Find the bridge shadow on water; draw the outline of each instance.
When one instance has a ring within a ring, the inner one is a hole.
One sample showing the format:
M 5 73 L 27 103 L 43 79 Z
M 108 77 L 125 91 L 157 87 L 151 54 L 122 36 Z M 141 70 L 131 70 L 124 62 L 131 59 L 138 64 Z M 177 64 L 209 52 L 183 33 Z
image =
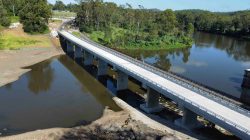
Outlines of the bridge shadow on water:
M 237 137 L 231 135 L 227 135 L 223 134 L 217 129 L 214 128 L 214 125 L 208 124 L 205 126 L 195 129 L 194 128 L 191 132 L 190 130 L 185 130 L 178 127 L 174 124 L 174 121 L 179 118 L 181 118 L 181 112 L 177 109 L 177 105 L 171 101 L 172 100 L 162 96 L 160 98 L 160 102 L 166 106 L 161 112 L 156 113 L 148 114 L 144 112 L 140 109 L 140 105 L 144 103 L 145 103 L 145 98 L 146 90 L 142 87 L 142 83 L 138 81 L 132 77 L 129 77 L 128 89 L 120 91 L 116 91 L 116 80 L 117 74 L 116 72 L 112 70 L 112 66 L 109 65 L 108 74 L 109 75 L 101 76 L 97 76 L 97 62 L 98 61 L 94 60 L 93 65 L 85 66 L 82 59 L 78 59 L 74 61 L 75 63 L 76 63 L 88 72 L 91 76 L 97 80 L 104 86 L 114 95 L 121 99 L 131 106 L 150 118 L 170 128 L 199 139 L 227 139 L 231 140 L 238 139 Z M 73 55 L 70 55 L 71 59 L 73 59 L 74 60 Z

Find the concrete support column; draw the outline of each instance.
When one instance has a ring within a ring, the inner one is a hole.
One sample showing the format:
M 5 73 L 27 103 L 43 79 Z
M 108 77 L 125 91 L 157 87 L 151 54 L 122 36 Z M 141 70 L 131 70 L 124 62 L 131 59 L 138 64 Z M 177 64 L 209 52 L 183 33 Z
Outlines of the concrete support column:
M 190 110 L 184 107 L 182 107 L 183 111 L 183 117 L 179 119 L 175 120 L 175 124 L 183 128 L 188 129 L 193 129 L 198 127 L 202 125 L 198 122 L 197 118 L 197 114 Z
M 249 89 L 250 87 L 250 69 L 246 69 L 245 72 L 244 77 L 242 83 L 242 87 L 245 88 Z
M 66 49 L 67 54 L 75 53 L 74 52 L 74 47 L 72 43 L 68 41 L 67 42 L 67 51 Z
M 90 53 L 86 51 L 84 53 L 84 65 L 92 65 L 93 64 L 94 56 Z
M 153 89 L 148 87 L 147 88 L 147 93 L 146 102 L 145 104 L 141 104 L 140 107 L 141 109 L 147 113 L 152 113 L 161 111 L 163 108 L 159 103 L 159 101 L 160 93 L 159 93 Z
M 142 83 L 141 86 L 143 89 L 147 89 L 147 85 L 144 83 Z
M 98 61 L 98 74 L 97 72 L 98 76 L 106 75 L 108 70 L 108 64 L 104 61 L 100 59 Z
M 82 48 L 76 45 L 75 45 L 74 58 L 77 59 L 84 57 L 83 56 L 82 52 Z
M 116 66 L 113 66 L 112 69 L 113 71 L 117 71 L 117 70 Z
M 65 38 L 60 35 L 59 34 L 59 38 L 61 46 L 64 52 L 66 52 L 67 46 L 67 44 Z
M 116 72 L 118 73 L 117 80 L 117 91 L 122 90 L 124 90 L 128 88 L 128 75 L 125 73 L 119 70 Z

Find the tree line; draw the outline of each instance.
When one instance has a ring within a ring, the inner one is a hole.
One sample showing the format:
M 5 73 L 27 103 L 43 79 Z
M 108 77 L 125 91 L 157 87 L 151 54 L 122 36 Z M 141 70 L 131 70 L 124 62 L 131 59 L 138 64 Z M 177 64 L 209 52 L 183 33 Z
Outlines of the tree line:
M 25 32 L 34 33 L 42 33 L 48 30 L 48 21 L 52 14 L 51 12 L 51 8 L 48 3 L 47 0 L 0 0 L 0 25 L 5 26 L 9 26 L 11 22 L 11 17 L 15 16 L 19 16 L 20 17 L 20 21 L 23 25 L 23 28 Z
M 62 2 L 64 1 L 58 0 L 57 0 L 54 5 L 52 4 L 49 5 L 52 7 L 52 10 L 64 11 L 77 12 L 78 6 L 78 4 L 75 4 L 71 3 L 67 4 L 67 5 Z
M 114 3 L 110 2 L 104 2 L 101 0 L 85 0 L 80 3 L 80 7 L 77 13 L 76 23 L 79 27 L 80 31 L 85 32 L 90 34 L 94 40 L 109 46 L 113 47 L 122 46 L 129 47 L 129 46 L 138 48 L 143 47 L 147 48 L 151 46 L 155 48 L 166 48 L 170 46 L 172 47 L 191 46 L 192 42 L 191 37 L 194 29 L 192 24 L 188 24 L 185 28 L 185 30 L 181 30 L 179 27 L 178 21 L 174 11 L 170 10 L 161 11 L 152 9 L 145 9 L 142 5 L 137 9 L 133 9 L 131 5 L 127 4 L 123 6 L 118 6 Z
M 250 10 L 241 11 L 235 12 L 229 12 L 225 13 L 221 12 L 212 12 L 200 10 L 180 10 L 182 11 L 177 11 L 175 12 L 179 23 L 180 23 L 180 28 L 185 29 L 188 24 L 190 24 L 194 25 L 195 29 L 199 31 L 203 31 L 213 33 L 228 35 L 237 36 L 237 37 L 250 36 Z

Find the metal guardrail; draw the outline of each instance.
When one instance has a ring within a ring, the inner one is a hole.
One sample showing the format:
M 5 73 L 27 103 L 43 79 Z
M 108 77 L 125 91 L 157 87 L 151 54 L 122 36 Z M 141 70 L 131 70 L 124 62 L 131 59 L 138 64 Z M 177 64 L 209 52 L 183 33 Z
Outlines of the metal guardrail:
M 121 57 L 126 60 L 137 65 L 150 71 L 167 79 L 180 85 L 193 91 L 197 93 L 199 93 L 205 96 L 213 99 L 217 102 L 225 104 L 225 103 L 234 110 L 242 113 L 248 116 L 249 118 L 250 114 L 250 111 L 244 109 L 222 98 L 216 96 L 208 92 L 215 92 L 208 89 L 203 89 L 206 87 L 201 87 L 195 83 L 193 82 L 179 77 L 175 74 L 168 72 L 162 70 L 145 63 L 142 62 L 131 57 L 121 53 L 114 50 L 101 45 L 88 39 L 83 39 L 76 36 L 74 36 L 97 47 L 115 55 Z M 164 87 L 163 87 L 149 79 L 148 79 L 143 76 L 139 74 L 136 74 L 140 77 L 142 77 L 146 80 L 152 83 L 158 87 L 161 88 L 166 91 L 171 93 L 181 99 L 204 111 L 211 115 L 212 115 L 219 119 L 249 135 L 250 135 L 250 132 L 246 129 L 227 119 L 201 106 L 196 103 L 191 101 L 183 96 L 180 95 L 175 93 Z M 125 67 L 121 66 L 123 68 L 133 73 L 135 73 Z M 68 23 L 64 23 L 60 28 L 60 30 L 62 30 L 64 25 Z M 108 60 L 112 62 L 111 58 Z

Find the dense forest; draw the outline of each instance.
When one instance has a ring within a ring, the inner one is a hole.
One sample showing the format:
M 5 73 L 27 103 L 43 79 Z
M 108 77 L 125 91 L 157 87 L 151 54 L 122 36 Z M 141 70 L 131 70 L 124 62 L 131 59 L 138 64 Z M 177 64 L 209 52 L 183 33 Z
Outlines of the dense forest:
M 141 48 L 146 49 L 158 49 L 179 48 L 189 46 L 191 46 L 192 42 L 192 36 L 194 29 L 192 24 L 188 24 L 183 30 L 179 28 L 179 25 L 175 14 L 172 10 L 168 10 L 162 11 L 146 9 L 142 6 L 138 9 L 133 9 L 131 5 L 128 4 L 124 6 L 118 6 L 114 3 L 106 2 L 99 0 L 85 0 L 85 2 L 82 2 L 78 11 L 77 14 L 76 22 L 79 27 L 80 31 L 88 34 L 90 38 L 98 42 L 113 48 L 122 48 L 137 49 Z
M 184 10 L 180 11 L 175 11 L 178 21 L 179 24 L 181 29 L 185 29 L 187 25 L 191 23 L 195 28 L 196 30 L 201 31 L 220 34 L 229 35 L 238 37 L 242 37 L 249 38 L 250 36 L 250 10 L 241 11 L 235 12 L 219 13 L 221 12 L 213 12 L 198 10 Z
M 101 0 L 85 0 L 80 2 L 80 6 L 77 11 L 77 24 L 79 27 L 81 32 L 84 32 L 88 34 L 90 38 L 98 42 L 111 47 L 132 48 L 160 49 L 177 48 L 191 46 L 192 40 L 192 35 L 194 30 L 213 33 L 233 36 L 245 38 L 249 39 L 250 33 L 250 11 L 243 11 L 223 13 L 221 12 L 212 12 L 201 10 L 187 10 L 175 11 L 169 10 L 162 11 L 155 9 L 145 9 L 142 5 L 137 9 L 133 9 L 131 5 L 127 4 L 126 5 L 118 6 L 114 3 L 108 2 L 104 2 Z

